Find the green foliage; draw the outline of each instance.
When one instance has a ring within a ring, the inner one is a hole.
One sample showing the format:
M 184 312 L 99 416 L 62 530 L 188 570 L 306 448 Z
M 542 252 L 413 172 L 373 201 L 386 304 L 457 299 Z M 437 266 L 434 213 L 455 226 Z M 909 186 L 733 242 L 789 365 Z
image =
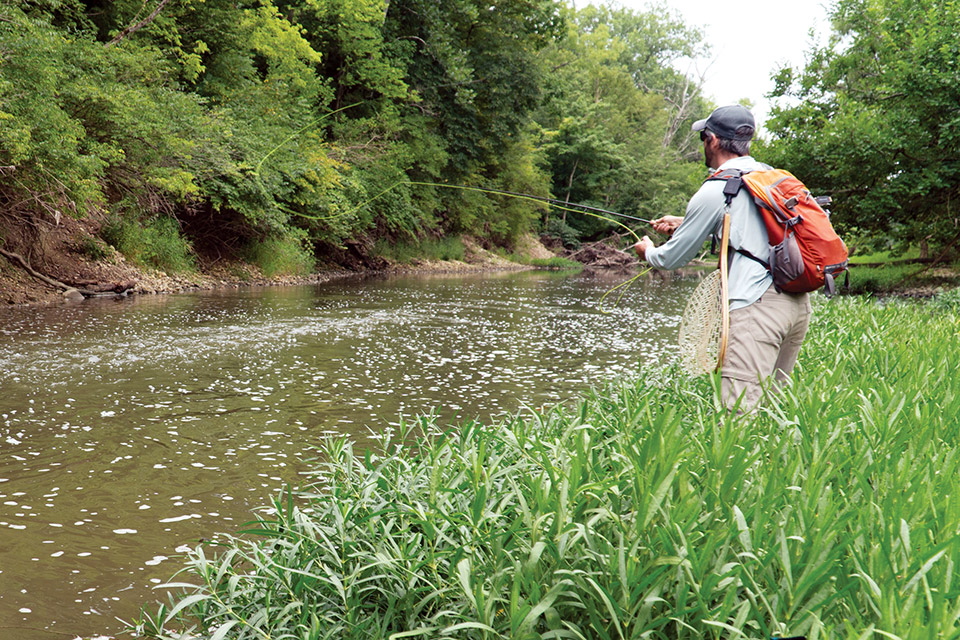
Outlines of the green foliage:
M 281 236 L 270 236 L 264 239 L 253 241 L 247 252 L 248 260 L 259 267 L 263 275 L 269 278 L 280 275 L 307 275 L 313 271 L 315 263 L 307 237 L 306 233 L 301 230 L 293 230 Z
M 687 28 L 661 6 L 642 13 L 610 6 L 589 5 L 569 15 L 567 33 L 545 52 L 556 71 L 551 81 L 549 94 L 535 117 L 541 128 L 541 147 L 552 176 L 552 192 L 560 199 L 649 218 L 682 213 L 687 199 L 696 189 L 702 174 L 697 148 L 688 133 L 691 118 L 707 111 L 707 104 L 680 98 L 690 80 L 674 71 L 670 63 L 678 57 L 699 52 L 702 35 Z M 591 217 L 565 215 L 565 222 L 577 228 L 584 237 L 595 238 L 610 232 L 616 225 Z
M 579 262 L 558 256 L 550 258 L 535 258 L 528 261 L 530 265 L 542 268 L 564 270 L 568 270 L 579 271 L 583 269 L 583 264 Z
M 436 238 L 430 237 L 410 242 L 398 241 L 379 240 L 376 244 L 374 252 L 378 256 L 399 264 L 410 264 L 421 260 L 444 261 L 462 261 L 465 256 L 465 248 L 460 236 L 446 236 L 448 237 Z
M 80 249 L 84 255 L 93 261 L 103 261 L 111 255 L 111 250 L 101 239 L 91 235 L 84 235 L 79 242 Z
M 142 2 L 123 0 L 95 6 L 78 0 L 16 1 L 5 7 L 0 26 L 0 166 L 15 167 L 15 177 L 0 184 L 0 204 L 19 207 L 18 215 L 52 216 L 131 206 L 152 218 L 172 217 L 190 231 L 221 225 L 231 246 L 305 232 L 311 254 L 355 239 L 468 233 L 506 247 L 553 215 L 529 200 L 450 189 L 457 184 L 549 196 L 652 216 L 677 211 L 696 185 L 684 126 L 703 106 L 695 100 L 676 110 L 677 87 L 690 80 L 671 70 L 671 60 L 700 51 L 700 37 L 661 6 L 643 14 L 604 6 L 571 11 L 558 0 L 501 0 L 494 7 L 479 0 L 265 0 L 261 1 L 191 0 L 167 4 L 137 31 L 126 30 L 146 17 Z M 611 228 L 607 222 L 581 216 L 566 221 L 584 235 L 603 234 Z
M 191 552 L 168 605 L 144 614 L 138 627 L 149 636 L 365 638 L 410 637 L 506 638 L 700 638 L 805 636 L 826 639 L 879 636 L 907 638 L 953 637 L 960 626 L 955 560 L 960 549 L 960 380 L 954 374 L 960 316 L 935 306 L 844 298 L 824 303 L 820 297 L 794 384 L 756 413 L 739 417 L 717 409 L 716 379 L 682 379 L 675 370 L 656 370 L 565 407 L 523 413 L 489 424 L 473 422 L 441 430 L 429 416 L 386 432 L 380 451 L 359 452 L 345 439 L 328 440 L 313 467 L 312 485 L 277 497 L 244 538 L 227 536 L 215 555 L 202 545 Z
M 789 105 L 776 110 L 767 127 L 773 133 L 771 160 L 792 169 L 816 190 L 834 194 L 836 219 L 843 226 L 912 245 L 926 239 L 934 246 L 950 246 L 960 233 L 954 204 L 960 194 L 960 167 L 955 160 L 960 150 L 960 123 L 955 108 L 960 98 L 960 76 L 955 72 L 960 56 L 956 34 L 960 28 L 960 6 L 952 2 L 907 2 L 903 0 L 841 0 L 833 5 L 831 14 L 834 32 L 827 44 L 811 52 L 804 70 L 784 69 L 777 78 L 777 95 L 790 97 Z
M 559 219 L 552 218 L 547 221 L 543 234 L 549 237 L 556 238 L 562 243 L 565 248 L 575 249 L 580 247 L 580 233 L 574 228 Z
M 63 100 L 55 98 L 60 90 L 79 74 L 76 63 L 84 59 L 85 43 L 67 39 L 41 21 L 31 20 L 15 6 L 5 6 L 5 20 L 0 22 L 0 41 L 4 58 L 0 73 L 0 164 L 16 167 L 16 178 L 0 187 L 9 202 L 35 198 L 46 211 L 62 211 L 82 215 L 87 207 L 98 205 L 103 199 L 98 181 L 104 174 L 107 164 L 100 154 L 116 158 L 116 151 L 87 140 L 85 128 L 70 112 Z
M 159 269 L 170 273 L 195 271 L 196 262 L 190 243 L 182 234 L 176 220 L 167 216 L 162 216 L 142 221 L 131 215 L 113 217 L 100 231 L 102 238 L 136 264 Z
M 938 291 L 936 295 L 932 298 L 929 304 L 933 310 L 957 314 L 960 313 L 960 287 L 955 287 L 945 290 Z
M 852 293 L 869 293 L 888 294 L 906 291 L 929 291 L 939 287 L 960 285 L 956 264 L 944 270 L 921 264 L 890 263 L 882 266 L 853 266 L 850 271 L 849 289 L 840 289 Z

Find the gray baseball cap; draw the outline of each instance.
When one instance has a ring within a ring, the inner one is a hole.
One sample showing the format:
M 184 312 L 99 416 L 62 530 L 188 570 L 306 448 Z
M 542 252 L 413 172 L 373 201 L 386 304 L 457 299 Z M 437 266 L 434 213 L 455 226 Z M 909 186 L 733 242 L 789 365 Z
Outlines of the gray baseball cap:
M 740 105 L 730 105 L 716 108 L 708 118 L 695 122 L 692 126 L 693 131 L 698 132 L 708 130 L 720 137 L 735 140 L 751 140 L 755 132 L 755 120 L 752 114 L 747 108 Z M 745 126 L 749 126 L 749 133 L 737 134 L 737 130 Z

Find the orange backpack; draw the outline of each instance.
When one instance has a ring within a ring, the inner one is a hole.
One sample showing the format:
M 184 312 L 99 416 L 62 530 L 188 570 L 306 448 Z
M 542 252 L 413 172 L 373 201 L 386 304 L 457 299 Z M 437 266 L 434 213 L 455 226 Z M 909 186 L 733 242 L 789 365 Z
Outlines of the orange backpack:
M 729 169 L 716 172 L 710 179 L 727 180 L 723 190 L 728 206 L 743 185 L 747 188 L 762 215 L 769 237 L 770 251 L 769 260 L 763 260 L 745 250 L 734 250 L 762 264 L 771 272 L 777 291 L 796 293 L 809 292 L 824 287 L 828 296 L 835 292 L 835 276 L 848 268 L 848 254 L 845 245 L 833 229 L 828 214 L 800 180 L 787 171 L 776 169 L 746 171 Z

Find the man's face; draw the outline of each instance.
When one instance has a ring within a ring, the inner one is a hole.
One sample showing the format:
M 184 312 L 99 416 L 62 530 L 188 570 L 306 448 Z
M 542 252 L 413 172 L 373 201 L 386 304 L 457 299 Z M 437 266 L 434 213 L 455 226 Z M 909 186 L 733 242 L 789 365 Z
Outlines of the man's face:
M 700 136 L 704 146 L 704 155 L 705 165 L 710 169 L 717 168 L 717 164 L 714 162 L 716 157 L 717 143 L 716 137 L 711 133 L 705 130 L 700 132 Z

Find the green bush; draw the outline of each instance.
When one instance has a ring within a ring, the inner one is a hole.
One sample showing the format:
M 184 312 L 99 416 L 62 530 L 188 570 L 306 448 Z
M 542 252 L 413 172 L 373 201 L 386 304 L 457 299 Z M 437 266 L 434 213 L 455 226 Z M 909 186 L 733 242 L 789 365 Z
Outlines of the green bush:
M 108 246 L 101 239 L 91 235 L 84 235 L 80 240 L 78 244 L 81 252 L 90 259 L 94 261 L 100 261 L 104 260 L 110 256 L 111 252 Z
M 399 264 L 408 264 L 418 260 L 449 261 L 462 261 L 465 256 L 465 248 L 459 235 L 440 238 L 429 238 L 411 242 L 401 241 L 391 242 L 385 239 L 378 240 L 374 247 L 374 253 L 383 258 Z
M 100 233 L 102 238 L 133 262 L 141 266 L 157 268 L 170 273 L 195 271 L 197 266 L 196 260 L 189 242 L 182 234 L 176 220 L 167 216 L 153 218 L 143 222 L 129 216 L 116 216 L 103 226 Z
M 306 275 L 312 272 L 315 266 L 315 260 L 310 250 L 310 246 L 305 233 L 292 230 L 283 236 L 271 236 L 260 241 L 256 241 L 249 247 L 248 254 L 249 260 L 259 267 L 264 276 L 269 277 L 280 275 Z
M 888 264 L 882 266 L 870 267 L 855 265 L 851 266 L 849 279 L 850 283 L 849 293 L 873 293 L 884 294 L 897 293 L 914 289 L 931 290 L 940 287 L 954 287 L 960 284 L 960 280 L 957 276 L 958 270 L 955 264 L 945 271 L 920 264 Z M 838 284 L 841 288 L 846 276 L 841 275 Z
M 580 233 L 575 229 L 558 218 L 552 218 L 548 220 L 544 230 L 544 235 L 556 238 L 560 240 L 564 247 L 571 249 L 576 249 L 580 247 Z
M 449 236 L 437 239 L 430 238 L 420 242 L 419 247 L 421 252 L 426 258 L 431 260 L 454 261 L 462 261 L 465 256 L 465 248 L 461 239 L 459 236 Z

